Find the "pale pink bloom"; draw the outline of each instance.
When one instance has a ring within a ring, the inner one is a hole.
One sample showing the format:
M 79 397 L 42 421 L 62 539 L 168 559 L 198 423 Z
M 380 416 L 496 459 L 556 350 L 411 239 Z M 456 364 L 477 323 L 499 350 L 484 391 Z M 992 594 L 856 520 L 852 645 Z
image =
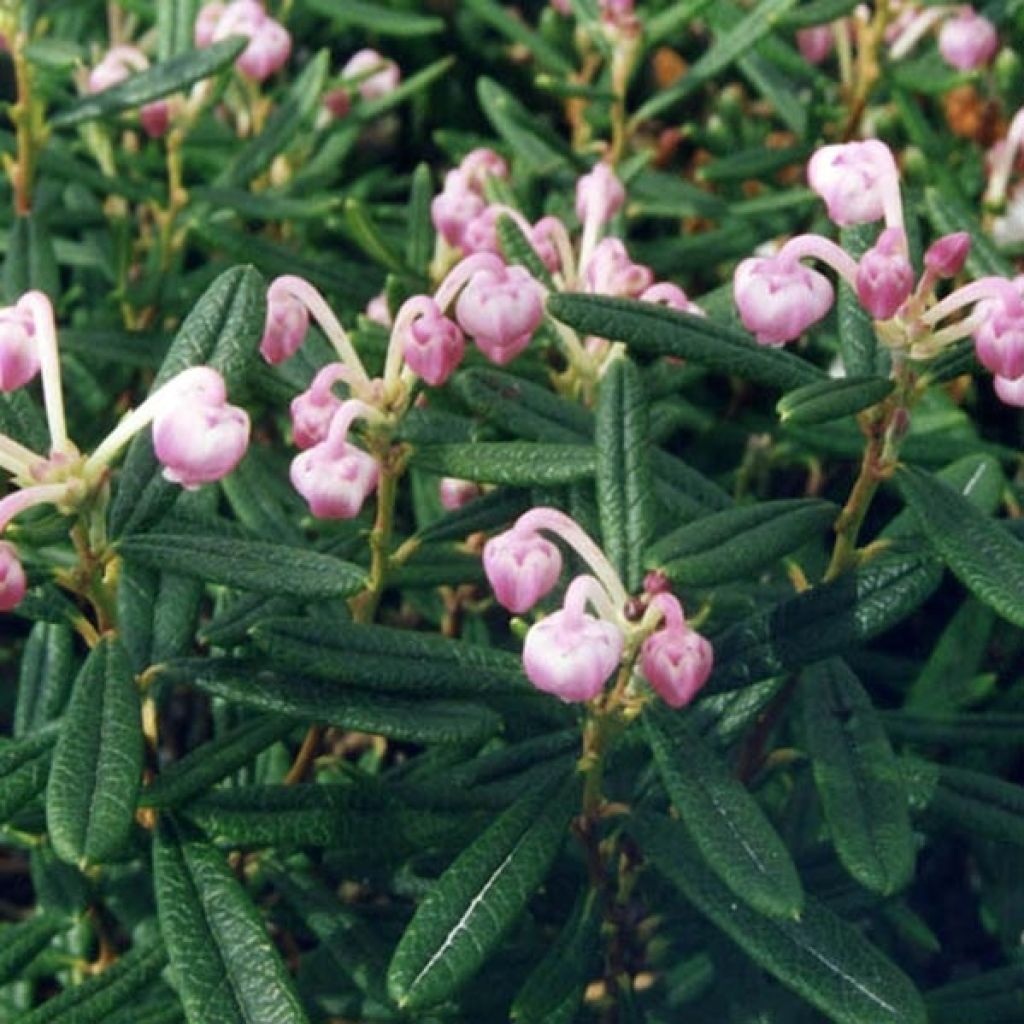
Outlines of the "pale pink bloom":
M 27 588 L 27 581 L 25 573 L 14 546 L 8 542 L 0 542 L 0 611 L 9 611 L 16 607 L 24 598 Z
M 204 48 L 210 46 L 214 41 L 214 35 L 219 21 L 225 10 L 226 4 L 219 2 L 214 2 L 203 5 L 198 13 L 194 27 L 194 42 L 197 48 Z
M 383 292 L 370 299 L 365 310 L 365 314 L 369 320 L 386 327 L 391 327 L 392 320 L 386 296 Z
M 654 276 L 650 268 L 632 261 L 621 239 L 608 237 L 601 240 L 595 247 L 584 269 L 583 276 L 588 291 L 597 294 L 636 298 L 653 284 Z
M 251 79 L 261 82 L 280 69 L 286 63 L 291 51 L 291 37 L 287 30 L 267 14 L 262 4 L 256 0 L 234 0 L 223 9 L 214 26 L 210 41 L 218 42 L 231 36 L 240 35 L 248 38 L 249 42 L 236 62 L 237 69 Z
M 34 319 L 21 302 L 12 306 L 0 309 L 0 392 L 8 392 L 18 389 L 32 380 L 40 371 L 40 361 Z
M 807 172 L 809 184 L 825 201 L 830 219 L 841 226 L 865 223 L 886 217 L 889 226 L 901 226 L 902 220 L 899 198 L 898 170 L 890 148 L 874 138 L 864 141 L 826 146 L 816 151 L 809 162 Z
M 823 275 L 794 261 L 778 257 L 763 258 L 755 257 L 742 261 L 734 273 L 734 297 L 744 326 L 753 333 L 760 344 L 779 346 L 798 337 L 809 327 L 824 317 L 831 307 L 834 296 L 832 285 Z
M 395 90 L 400 83 L 401 73 L 397 64 L 392 60 L 385 58 L 374 49 L 366 48 L 354 54 L 342 68 L 341 75 L 342 79 L 353 79 L 376 68 L 380 69 L 361 80 L 356 87 L 361 97 L 368 101 L 382 98 Z
M 492 538 L 486 543 L 483 553 L 483 567 L 498 603 L 514 614 L 521 614 L 529 610 L 556 586 L 562 569 L 562 556 L 557 546 L 536 532 L 512 529 Z
M 481 147 L 470 151 L 461 161 L 458 169 L 464 177 L 469 186 L 482 192 L 489 176 L 505 179 L 509 177 L 509 168 L 505 159 L 493 150 Z
M 454 170 L 446 175 L 443 191 L 433 198 L 431 205 L 431 215 L 435 229 L 452 246 L 462 246 L 464 235 L 469 224 L 484 211 L 486 204 L 479 194 L 471 188 L 469 183 L 460 171 Z
M 940 53 L 948 64 L 960 71 L 972 71 L 985 65 L 995 56 L 999 43 L 997 30 L 993 23 L 979 14 L 971 6 L 963 6 L 955 16 L 945 21 L 940 31 L 938 43 Z
M 458 367 L 464 355 L 465 341 L 462 332 L 456 323 L 444 315 L 434 301 L 423 295 L 426 309 L 409 324 L 404 333 L 402 354 L 409 368 L 431 386 L 438 386 L 444 383 Z
M 581 223 L 593 220 L 600 224 L 605 224 L 620 210 L 625 200 L 625 189 L 611 168 L 605 162 L 598 162 L 592 171 L 578 179 L 576 186 L 576 212 Z
M 456 511 L 481 495 L 482 491 L 480 485 L 472 481 L 451 477 L 443 477 L 439 484 L 439 497 L 442 507 L 449 511 Z
M 924 256 L 924 263 L 927 270 L 937 278 L 954 278 L 962 271 L 971 248 L 971 237 L 969 233 L 961 231 L 943 236 L 930 245 Z
M 1014 381 L 1024 375 L 1024 312 L 1019 303 L 1012 305 L 997 299 L 990 299 L 979 304 L 977 311 L 983 315 L 983 321 L 974 333 L 976 353 L 980 362 L 996 376 Z
M 333 393 L 333 384 L 350 376 L 344 363 L 330 363 L 317 373 L 308 389 L 294 398 L 290 404 L 294 444 L 301 449 L 307 449 L 325 440 L 332 420 L 342 405 L 342 400 Z
M 309 327 L 309 313 L 306 305 L 286 288 L 278 287 L 276 280 L 267 291 L 267 311 L 260 351 L 265 361 L 272 365 L 279 364 L 292 356 L 301 347 Z
M 463 331 L 470 336 L 487 358 L 498 365 L 505 365 L 524 349 L 543 318 L 542 294 L 538 285 L 525 269 L 516 265 L 510 267 L 497 265 L 475 271 L 456 302 L 456 318 Z
M 681 311 L 700 316 L 706 316 L 705 311 L 688 299 L 687 295 L 681 287 L 669 282 L 660 282 L 652 285 L 639 295 L 640 300 L 669 307 Z
M 1008 405 L 1024 409 L 1024 376 L 1012 380 L 1004 377 L 996 376 L 994 380 L 995 392 L 1002 402 Z
M 501 247 L 497 229 L 497 223 L 501 213 L 499 208 L 493 205 L 486 207 L 465 225 L 460 242 L 461 247 L 467 254 L 480 253 L 492 253 L 496 255 L 501 255 Z
M 548 270 L 553 273 L 563 269 L 560 251 L 556 238 L 566 234 L 564 226 L 558 218 L 553 216 L 545 216 L 536 222 L 532 227 L 529 235 L 529 239 L 534 249 Z
M 641 670 L 653 688 L 670 707 L 679 708 L 689 704 L 706 682 L 712 670 L 714 657 L 712 645 L 702 636 L 686 624 L 679 601 L 670 594 L 662 592 L 653 599 L 652 606 L 660 608 L 665 613 L 665 621 L 661 629 L 646 638 L 642 646 L 640 657 Z
M 905 233 L 902 228 L 887 228 L 881 234 L 875 245 L 863 255 L 858 265 L 856 282 L 858 297 L 861 303 L 874 319 L 883 320 L 891 318 L 909 297 L 913 291 L 915 276 L 907 254 L 907 242 Z

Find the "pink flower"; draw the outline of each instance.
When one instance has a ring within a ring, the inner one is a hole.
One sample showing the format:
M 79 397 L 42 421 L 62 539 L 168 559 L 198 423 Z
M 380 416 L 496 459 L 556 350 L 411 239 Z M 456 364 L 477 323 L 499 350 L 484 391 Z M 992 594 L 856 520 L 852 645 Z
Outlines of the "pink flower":
M 248 444 L 250 429 L 249 417 L 244 410 L 226 403 L 226 393 L 223 380 L 217 372 L 207 367 L 199 367 L 182 375 L 181 384 L 153 418 L 153 439 L 156 456 L 163 465 L 165 478 L 190 490 L 222 478 L 232 471 L 244 455 Z
M 536 532 L 512 529 L 489 540 L 483 550 L 483 567 L 498 603 L 514 614 L 521 614 L 529 610 L 556 586 L 562 569 L 562 558 L 557 546 Z
M 587 701 L 597 696 L 618 668 L 622 657 L 625 638 L 620 628 L 612 622 L 592 616 L 584 611 L 587 592 L 600 585 L 592 577 L 582 576 L 573 581 L 566 594 L 564 607 L 531 627 L 526 636 L 523 652 L 523 662 L 527 676 L 537 689 L 550 693 L 567 702 Z
M 945 278 L 955 277 L 962 271 L 971 248 L 971 235 L 967 232 L 956 232 L 939 238 L 925 251 L 924 260 L 926 269 L 936 277 Z
M 27 581 L 25 573 L 13 545 L 8 542 L 0 542 L 0 611 L 9 611 L 16 607 L 24 598 L 27 588 Z
M 34 320 L 27 308 L 20 301 L 16 305 L 0 309 L 0 392 L 8 392 L 18 389 L 32 380 L 41 369 Z
M 401 77 L 400 69 L 393 60 L 387 59 L 373 49 L 366 48 L 354 54 L 342 68 L 341 75 L 343 79 L 355 79 L 376 68 L 380 69 L 360 80 L 356 87 L 363 100 L 369 101 L 382 98 L 395 90 L 399 84 Z
M 372 456 L 347 441 L 348 426 L 363 407 L 361 402 L 349 400 L 334 414 L 326 439 L 303 452 L 292 461 L 289 476 L 294 487 L 306 500 L 314 517 L 326 519 L 350 519 L 358 515 L 367 497 L 375 491 L 379 480 L 379 465 Z
M 974 333 L 976 352 L 979 361 L 997 377 L 1015 381 L 1024 375 L 1024 310 L 1019 302 L 1012 304 L 996 299 L 989 299 L 980 303 L 977 311 L 983 314 L 984 320 Z
M 481 487 L 476 482 L 450 477 L 443 477 L 439 484 L 439 497 L 442 507 L 449 511 L 456 511 L 481 495 L 482 491 Z
M 576 212 L 581 223 L 593 220 L 600 224 L 605 224 L 620 210 L 625 200 L 625 190 L 618 178 L 607 164 L 599 161 L 591 172 L 579 178 L 576 185 Z
M 969 6 L 963 6 L 956 15 L 945 22 L 940 31 L 938 45 L 941 55 L 948 64 L 960 71 L 970 71 L 982 67 L 993 58 L 998 48 L 999 41 L 995 26 Z
M 816 151 L 809 162 L 807 171 L 809 184 L 825 201 L 829 216 L 837 225 L 844 226 L 870 222 L 886 216 L 891 226 L 899 226 L 902 222 L 899 210 L 898 170 L 890 149 L 881 141 L 870 139 L 865 141 L 826 146 Z
M 642 645 L 640 659 L 643 674 L 654 689 L 670 707 L 679 708 L 689 704 L 709 678 L 713 665 L 713 648 L 706 639 L 686 624 L 678 600 L 668 593 L 658 593 L 651 605 L 661 608 L 665 615 L 665 622 L 662 628 L 647 638 Z
M 798 30 L 796 34 L 796 40 L 799 51 L 806 61 L 812 64 L 819 64 L 826 60 L 832 50 L 834 39 L 834 33 L 831 25 L 825 24 Z
M 348 377 L 348 370 L 343 363 L 331 363 L 320 370 L 307 390 L 294 398 L 290 405 L 294 444 L 301 449 L 307 449 L 325 440 L 334 415 L 342 407 L 342 400 L 335 395 L 332 389 L 335 383 Z
M 386 327 L 390 327 L 392 323 L 391 316 L 386 296 L 383 292 L 369 300 L 365 312 L 366 317 L 372 321 Z
M 210 46 L 214 41 L 214 35 L 219 21 L 225 10 L 225 4 L 218 2 L 213 2 L 205 5 L 199 10 L 194 27 L 194 42 L 197 48 L 204 48 Z
M 741 262 L 734 273 L 734 298 L 744 326 L 753 333 L 761 344 L 777 346 L 797 338 L 810 326 L 824 317 L 831 307 L 834 295 L 832 285 L 823 275 L 792 260 L 777 256 L 768 258 L 751 258 Z
M 243 35 L 250 41 L 236 62 L 236 67 L 241 73 L 258 82 L 263 81 L 284 66 L 291 52 L 291 36 L 283 26 L 268 16 L 262 4 L 256 0 L 234 0 L 224 8 L 215 24 L 211 39 L 215 43 L 234 35 Z M 199 25 L 197 20 L 196 32 L 198 37 Z
M 635 298 L 648 289 L 653 283 L 654 273 L 649 267 L 632 262 L 624 244 L 620 239 L 608 237 L 601 240 L 595 247 L 584 269 L 583 275 L 588 291 L 597 294 Z
M 560 251 L 556 239 L 560 235 L 566 235 L 564 226 L 559 219 L 553 216 L 546 216 L 537 221 L 532 227 L 529 236 L 530 241 L 534 249 L 548 270 L 553 273 L 562 269 Z
M 470 335 L 486 357 L 499 366 L 508 363 L 524 349 L 543 318 L 542 294 L 538 285 L 525 269 L 519 266 L 496 266 L 475 271 L 456 302 L 456 318 L 463 331 Z
M 464 235 L 468 225 L 485 210 L 485 201 L 470 186 L 464 175 L 458 170 L 447 173 L 443 191 L 433 198 L 431 205 L 431 215 L 435 229 L 451 246 L 462 246 Z
M 882 320 L 891 318 L 909 297 L 914 288 L 914 272 L 907 255 L 907 241 L 903 228 L 886 228 L 879 237 L 874 247 L 864 254 L 859 263 L 856 280 L 858 297 L 861 303 L 875 319 Z
M 1002 402 L 1013 407 L 1024 408 L 1024 376 L 1014 379 L 998 376 L 994 377 L 994 390 Z
M 487 206 L 465 225 L 459 245 L 467 254 L 480 253 L 492 253 L 496 255 L 501 255 L 501 248 L 497 230 L 497 222 L 501 211 L 495 206 Z
M 666 306 L 670 308 L 700 316 L 706 316 L 705 311 L 689 300 L 684 290 L 674 284 L 667 282 L 660 282 L 649 287 L 639 296 L 640 300 Z
M 268 364 L 276 365 L 291 357 L 301 347 L 309 327 L 309 315 L 307 306 L 288 290 L 279 286 L 275 280 L 267 291 L 267 311 L 263 337 L 260 344 L 260 353 Z
M 484 188 L 488 177 L 492 176 L 501 179 L 507 179 L 509 175 L 509 168 L 505 159 L 493 150 L 481 147 L 470 151 L 461 161 L 458 169 L 461 173 L 470 187 L 481 192 Z
M 168 101 L 158 100 L 143 106 L 139 112 L 140 122 L 143 129 L 150 138 L 159 138 L 166 134 L 170 124 L 171 109 Z
M 463 357 L 465 349 L 465 340 L 457 324 L 445 316 L 435 302 L 423 295 L 425 310 L 410 323 L 404 333 L 403 344 L 403 354 L 406 364 L 430 386 L 438 386 L 444 383 L 457 368 Z

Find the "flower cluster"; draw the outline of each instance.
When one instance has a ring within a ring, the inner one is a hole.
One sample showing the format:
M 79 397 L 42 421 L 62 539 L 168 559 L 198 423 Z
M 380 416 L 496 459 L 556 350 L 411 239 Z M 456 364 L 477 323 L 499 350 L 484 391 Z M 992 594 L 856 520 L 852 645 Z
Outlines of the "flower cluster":
M 236 61 L 237 70 L 253 81 L 262 82 L 281 69 L 289 58 L 292 45 L 291 36 L 284 26 L 268 15 L 262 3 L 257 0 L 234 0 L 227 4 L 216 2 L 206 4 L 200 9 L 194 28 L 194 40 L 197 47 L 203 48 L 232 36 L 240 35 L 248 39 L 247 45 Z
M 630 600 L 622 581 L 599 548 L 572 519 L 554 508 L 534 508 L 520 517 L 510 530 L 488 540 L 483 553 L 484 568 L 497 600 L 513 614 L 524 614 L 556 587 L 563 569 L 561 550 L 541 532 L 552 533 L 573 548 L 593 572 L 576 577 L 567 586 L 561 609 L 536 622 L 527 632 L 523 652 L 524 669 L 533 686 L 571 703 L 597 699 L 610 679 L 621 670 L 632 672 L 639 648 L 639 669 L 655 691 L 673 708 L 689 704 L 709 677 L 713 663 L 712 645 L 686 622 L 679 600 L 665 592 L 644 595 L 644 612 L 633 619 L 626 615 Z
M 179 372 L 127 416 L 104 438 L 91 455 L 83 456 L 67 435 L 56 328 L 52 306 L 45 294 L 34 290 L 23 295 L 14 306 L 0 309 L 0 391 L 9 392 L 24 386 L 40 374 L 51 445 L 45 456 L 0 433 L 0 467 L 8 472 L 16 489 L 0 500 L 0 535 L 14 517 L 32 507 L 48 504 L 69 515 L 86 505 L 106 484 L 109 464 L 136 434 L 152 424 L 154 449 L 166 479 L 190 490 L 220 479 L 232 471 L 246 451 L 251 426 L 246 411 L 228 404 L 224 380 L 216 370 L 201 365 Z M 27 581 L 13 545 L 0 542 L 0 611 L 15 607 L 25 595 Z

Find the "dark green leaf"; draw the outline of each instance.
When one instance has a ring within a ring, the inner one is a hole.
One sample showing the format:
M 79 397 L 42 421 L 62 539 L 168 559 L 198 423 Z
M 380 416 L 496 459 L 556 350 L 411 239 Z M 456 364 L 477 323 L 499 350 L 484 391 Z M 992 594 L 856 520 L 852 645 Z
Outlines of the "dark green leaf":
M 720 512 L 694 520 L 657 541 L 647 552 L 644 563 L 648 568 L 661 570 L 680 586 L 711 586 L 755 573 L 801 547 L 814 537 L 820 536 L 833 521 L 839 510 L 831 503 L 816 499 L 780 499 Z
M 774 917 L 799 918 L 804 898 L 803 888 L 789 852 L 756 801 L 680 714 L 655 704 L 644 712 L 644 725 L 663 784 L 686 829 L 697 846 L 706 863 L 736 896 L 759 912 Z
M 341 26 L 354 26 L 382 36 L 415 37 L 443 32 L 446 26 L 444 20 L 438 17 L 417 14 L 405 9 L 397 10 L 392 7 L 360 0 L 345 0 L 345 4 L 338 4 L 332 0 L 305 0 L 305 6 L 330 19 Z
M 909 979 L 857 930 L 808 896 L 800 920 L 764 917 L 741 903 L 696 856 L 681 825 L 668 819 L 649 815 L 631 819 L 629 829 L 653 864 L 695 907 L 733 940 L 747 955 L 838 1024 L 925 1024 L 927 1018 L 922 999 Z
M 568 155 L 564 142 L 555 134 L 546 130 L 535 116 L 509 92 L 491 78 L 482 77 L 477 80 L 477 93 L 482 109 L 494 128 L 515 153 L 528 173 L 545 174 L 563 168 L 567 162 Z
M 1024 731 L 1024 715 L 1009 713 L 974 713 L 957 715 L 928 712 L 918 714 L 889 711 L 881 713 L 881 721 L 888 733 L 905 742 L 948 746 L 957 750 L 970 746 L 995 747 L 1014 747 L 1020 744 Z
M 517 222 L 506 213 L 502 213 L 497 219 L 497 231 L 502 251 L 510 264 L 518 264 L 528 269 L 532 276 L 549 288 L 554 287 L 550 272 Z
M 7 303 L 13 304 L 26 292 L 33 289 L 43 291 L 55 303 L 60 297 L 61 291 L 58 265 L 53 242 L 49 231 L 35 213 L 17 216 L 10 229 L 2 274 L 2 291 Z
M 307 1018 L 289 973 L 267 933 L 262 917 L 220 853 L 181 826 L 162 818 L 154 846 L 153 869 L 160 925 L 176 976 L 178 992 L 190 1024 L 307 1024 Z
M 571 75 L 574 69 L 572 65 L 561 52 L 546 41 L 543 36 L 532 29 L 522 18 L 494 0 L 467 0 L 466 6 L 479 17 L 505 36 L 512 42 L 524 47 L 531 55 L 539 67 L 564 77 Z
M 99 118 L 112 116 L 127 110 L 131 110 L 181 90 L 218 72 L 231 64 L 249 42 L 244 37 L 232 36 L 203 49 L 192 50 L 170 58 L 101 92 L 83 96 L 52 118 L 49 123 L 55 128 L 66 128 Z
M 429 164 L 420 162 L 413 175 L 408 207 L 407 220 L 409 232 L 407 237 L 405 253 L 406 262 L 417 274 L 427 275 L 433 253 L 435 233 L 431 217 L 431 202 L 433 195 L 433 182 Z
M 718 371 L 759 383 L 788 390 L 821 381 L 824 374 L 811 364 L 788 352 L 758 345 L 749 334 L 702 317 L 685 313 L 652 303 L 604 296 L 562 293 L 549 295 L 547 302 L 548 313 L 581 333 L 624 342 L 635 352 L 647 355 L 667 355 L 685 359 Z
M 29 735 L 60 716 L 64 710 L 69 696 L 74 672 L 73 635 L 69 625 L 39 622 L 34 625 L 25 645 L 19 669 L 17 699 L 14 716 L 13 733 L 15 737 Z
M 566 827 L 579 798 L 578 779 L 563 780 L 556 794 L 548 786 L 527 794 L 498 818 L 439 878 L 418 908 L 397 947 L 388 972 L 388 991 L 405 1010 L 414 1011 L 441 1002 L 465 983 L 496 948 L 501 939 L 522 912 L 529 897 L 543 881 L 565 837 Z
M 892 380 L 872 376 L 839 378 L 809 385 L 784 395 L 775 406 L 783 422 L 804 425 L 810 425 L 829 421 L 862 411 L 882 401 L 891 393 L 895 386 Z
M 845 867 L 860 884 L 885 896 L 896 892 L 908 884 L 914 872 L 915 848 L 908 810 L 908 802 L 899 767 L 870 698 L 857 678 L 841 659 L 831 659 L 813 666 L 803 676 L 805 742 L 812 762 L 814 776 L 836 851 Z
M 40 953 L 49 945 L 52 938 L 67 927 L 67 922 L 58 916 L 44 913 L 27 919 L 19 924 L 6 924 L 0 928 L 0 986 L 4 986 L 16 978 L 22 970 Z
M 43 790 L 48 777 L 53 747 L 57 738 L 56 726 L 49 726 L 27 737 L 14 741 L 0 742 L 0 823 L 6 822 L 39 793 Z
M 419 468 L 441 475 L 481 482 L 525 487 L 563 484 L 594 477 L 597 452 L 592 447 L 570 444 L 539 444 L 531 442 L 482 443 L 430 445 L 416 449 L 413 463 Z
M 143 742 L 139 693 L 126 652 L 118 639 L 108 634 L 92 649 L 78 676 L 53 755 L 46 796 L 47 826 L 53 848 L 60 858 L 69 863 L 100 863 L 115 856 L 125 845 L 131 833 L 142 768 Z

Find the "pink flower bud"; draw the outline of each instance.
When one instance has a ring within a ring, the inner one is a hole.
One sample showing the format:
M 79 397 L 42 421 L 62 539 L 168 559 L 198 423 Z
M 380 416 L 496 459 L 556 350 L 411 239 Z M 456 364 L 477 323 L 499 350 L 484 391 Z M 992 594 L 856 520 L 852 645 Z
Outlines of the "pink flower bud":
M 9 611 L 16 607 L 24 598 L 27 588 L 27 582 L 25 573 L 13 545 L 8 542 L 0 542 L 0 611 Z
M 471 188 L 482 191 L 489 175 L 503 180 L 509 177 L 509 168 L 506 160 L 493 150 L 481 147 L 473 150 L 466 155 L 459 164 L 459 170 Z
M 978 304 L 976 310 L 985 316 L 983 323 L 973 332 L 978 360 L 996 376 L 1014 381 L 1024 375 L 1024 317 L 1019 306 L 1015 309 L 996 298 Z
M 149 65 L 148 60 L 138 47 L 123 45 L 111 48 L 96 67 L 89 73 L 86 90 L 90 93 L 98 93 L 119 84 L 134 74 L 147 69 Z
M 605 684 L 618 668 L 624 648 L 623 632 L 614 624 L 574 609 L 565 608 L 554 613 L 531 627 L 526 636 L 523 652 L 524 668 L 529 679 L 538 690 L 550 693 L 567 702 L 590 701 L 601 692 Z
M 797 338 L 810 326 L 824 317 L 831 307 L 834 294 L 832 285 L 823 275 L 794 261 L 773 257 L 747 259 L 740 263 L 734 274 L 734 298 L 744 326 L 753 333 L 760 344 L 777 346 Z
M 542 294 L 538 285 L 523 267 L 515 266 L 478 270 L 461 293 L 456 303 L 456 318 L 463 331 L 470 335 L 487 358 L 498 365 L 507 364 L 524 349 L 543 318 Z
M 444 383 L 457 368 L 463 357 L 465 349 L 465 340 L 457 324 L 445 316 L 433 301 L 428 299 L 432 308 L 412 321 L 405 333 L 403 341 L 403 356 L 407 365 L 430 386 L 438 386 Z
M 886 196 L 898 187 L 898 171 L 890 149 L 881 141 L 870 139 L 865 141 L 826 146 L 816 151 L 809 162 L 807 170 L 810 187 L 825 200 L 829 217 L 837 224 L 843 226 L 870 222 L 881 218 L 887 213 Z
M 670 707 L 679 708 L 689 704 L 707 681 L 713 666 L 713 649 L 711 644 L 695 630 L 686 627 L 679 629 L 662 629 L 644 640 L 641 652 L 641 670 L 653 688 Z
M 995 26 L 969 6 L 963 6 L 955 17 L 948 19 L 940 30 L 938 44 L 941 55 L 948 64 L 960 71 L 970 71 L 982 67 L 993 58 L 998 48 L 998 36 Z
M 0 392 L 10 392 L 23 386 L 33 379 L 39 371 L 40 367 L 38 348 L 35 336 L 35 324 L 31 315 L 20 304 L 0 309 Z
M 285 27 L 273 19 L 267 18 L 257 31 L 253 34 L 249 43 L 236 62 L 236 66 L 241 73 L 257 82 L 263 82 L 286 64 L 291 52 L 292 42 L 290 34 Z
M 620 210 L 625 200 L 625 189 L 610 167 L 601 161 L 595 166 L 591 172 L 579 178 L 576 185 L 576 212 L 580 221 L 596 220 L 600 224 L 605 224 Z
M 341 73 L 343 79 L 356 78 L 374 68 L 379 67 L 378 71 L 361 80 L 357 86 L 360 96 L 367 101 L 381 98 L 393 92 L 399 84 L 401 76 L 400 69 L 394 61 L 385 58 L 375 50 L 366 48 L 353 55 L 344 66 Z
M 347 369 L 343 363 L 331 363 L 319 371 L 308 389 L 294 398 L 290 405 L 294 444 L 301 449 L 307 449 L 326 440 L 331 422 L 343 403 L 332 391 L 333 384 L 349 375 Z
M 636 16 L 634 0 L 599 0 L 602 19 L 606 26 L 631 34 L 639 31 L 639 22 Z
M 190 490 L 222 478 L 232 471 L 245 454 L 250 434 L 250 422 L 245 410 L 225 403 L 223 381 L 215 371 L 209 370 L 219 380 L 219 387 L 200 383 L 193 387 L 182 387 L 173 405 L 169 403 L 153 417 L 153 439 L 156 456 L 164 467 L 163 474 L 165 478 Z
M 468 254 L 479 253 L 492 253 L 496 255 L 501 255 L 501 248 L 497 230 L 497 222 L 500 215 L 499 209 L 494 206 L 487 206 L 466 224 L 459 243 L 464 251 Z
M 386 296 L 383 292 L 371 298 L 368 303 L 365 312 L 366 317 L 372 321 L 386 327 L 391 327 L 392 320 Z
M 556 239 L 559 234 L 565 234 L 565 229 L 561 222 L 555 216 L 546 216 L 535 223 L 531 229 L 529 239 L 534 249 L 548 270 L 553 273 L 562 269 L 560 252 Z
M 482 559 L 485 572 L 498 602 L 513 614 L 521 614 L 529 610 L 556 586 L 562 569 L 562 558 L 558 548 L 550 541 L 536 533 L 512 529 L 489 540 L 484 547 Z
M 550 0 L 550 4 L 551 8 L 561 15 L 566 16 L 570 16 L 572 13 L 572 7 L 571 0 Z
M 213 42 L 218 23 L 225 10 L 225 4 L 218 2 L 213 2 L 205 5 L 199 10 L 194 27 L 194 42 L 197 48 L 204 48 L 210 46 Z
M 834 35 L 831 25 L 825 24 L 798 30 L 796 34 L 797 46 L 801 54 L 809 63 L 817 65 L 827 59 L 833 47 Z
M 170 123 L 170 104 L 165 100 L 158 100 L 142 107 L 139 112 L 140 120 L 143 129 L 150 138 L 159 138 L 166 134 Z
M 649 267 L 632 262 L 624 244 L 620 239 L 608 237 L 601 240 L 596 246 L 584 269 L 583 275 L 588 291 L 597 294 L 635 298 L 648 289 L 653 283 L 654 273 Z
M 330 113 L 334 117 L 339 119 L 347 116 L 351 108 L 351 97 L 348 89 L 343 87 L 326 91 L 322 98 L 323 105 Z
M 858 297 L 861 303 L 875 319 L 884 320 L 893 316 L 911 294 L 914 286 L 914 272 L 907 255 L 906 235 L 902 228 L 886 228 L 873 247 L 859 261 L 856 280 Z
M 451 171 L 446 177 L 443 191 L 431 201 L 431 216 L 435 228 L 450 245 L 461 246 L 467 226 L 484 211 L 486 203 L 471 187 L 460 171 Z
M 264 6 L 259 0 L 232 0 L 221 12 L 214 25 L 211 42 L 219 42 L 233 35 L 240 35 L 251 39 L 268 19 Z
M 1024 376 L 1016 379 L 1010 379 L 996 375 L 994 379 L 995 392 L 1002 402 L 1013 407 L 1024 408 Z
M 456 511 L 481 495 L 482 491 L 481 487 L 475 482 L 451 477 L 444 477 L 439 483 L 439 497 L 442 507 L 449 511 Z
M 263 337 L 260 344 L 260 353 L 268 364 L 276 365 L 291 357 L 301 347 L 309 327 L 309 315 L 306 305 L 289 292 L 272 284 L 267 293 L 267 312 Z
M 652 285 L 639 295 L 640 300 L 669 307 L 681 311 L 700 316 L 706 316 L 705 311 L 689 300 L 684 290 L 674 284 L 667 282 L 662 282 Z
M 938 278 L 954 278 L 962 271 L 971 247 L 971 235 L 967 232 L 957 232 L 939 238 L 929 247 L 924 256 L 925 268 Z

